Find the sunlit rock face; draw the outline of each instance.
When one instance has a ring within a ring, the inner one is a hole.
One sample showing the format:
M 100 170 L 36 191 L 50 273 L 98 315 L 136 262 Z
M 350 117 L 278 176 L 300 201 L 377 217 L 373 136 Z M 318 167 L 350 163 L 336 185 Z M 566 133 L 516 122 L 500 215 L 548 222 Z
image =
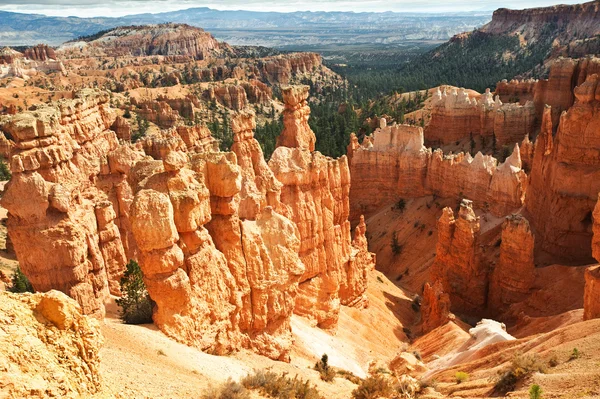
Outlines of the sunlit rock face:
M 8 211 L 8 232 L 23 270 L 37 291 L 61 290 L 77 300 L 85 314 L 104 315 L 104 301 L 110 292 L 118 293 L 118 282 L 124 269 L 126 259 L 118 225 L 120 213 L 115 212 L 115 208 L 106 193 L 99 189 L 96 183 L 111 174 L 107 155 L 118 147 L 117 136 L 108 128 L 113 124 L 115 117 L 108 104 L 109 97 L 107 93 L 85 90 L 77 93 L 74 100 L 63 100 L 59 103 L 18 114 L 8 120 L 1 128 L 14 139 L 15 147 L 10 163 L 13 176 L 2 199 L 2 204 Z
M 350 172 L 352 177 L 350 195 L 352 199 L 350 219 L 355 220 L 363 213 L 369 214 L 382 206 L 396 201 L 400 198 L 414 198 L 433 194 L 446 198 L 465 198 L 472 200 L 475 206 L 488 209 L 497 216 L 505 215 L 523 205 L 527 183 L 527 177 L 521 166 L 520 147 L 516 145 L 511 155 L 500 166 L 495 158 L 478 152 L 474 157 L 467 153 L 446 155 L 440 150 L 433 151 L 424 146 L 423 131 L 420 127 L 401 125 L 387 125 L 384 123 L 360 145 L 354 136 L 347 151 L 351 160 Z

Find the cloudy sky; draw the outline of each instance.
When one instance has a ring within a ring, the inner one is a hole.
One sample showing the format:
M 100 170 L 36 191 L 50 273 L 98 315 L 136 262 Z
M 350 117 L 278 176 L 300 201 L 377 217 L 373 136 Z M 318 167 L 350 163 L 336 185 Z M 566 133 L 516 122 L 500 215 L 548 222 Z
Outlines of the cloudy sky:
M 148 12 L 153 13 L 178 10 L 194 7 L 208 7 L 216 9 L 228 10 L 279 11 L 285 12 L 302 10 L 319 11 L 357 11 L 440 12 L 492 10 L 500 7 L 515 8 L 525 8 L 551 5 L 556 3 L 575 4 L 585 0 L 523 0 L 519 1 L 511 0 L 224 0 L 220 1 L 214 0 L 206 2 L 195 0 L 128 0 L 124 1 L 106 0 L 0 0 L 0 10 L 43 14 L 57 16 L 79 16 L 83 17 L 102 16 L 120 16 Z

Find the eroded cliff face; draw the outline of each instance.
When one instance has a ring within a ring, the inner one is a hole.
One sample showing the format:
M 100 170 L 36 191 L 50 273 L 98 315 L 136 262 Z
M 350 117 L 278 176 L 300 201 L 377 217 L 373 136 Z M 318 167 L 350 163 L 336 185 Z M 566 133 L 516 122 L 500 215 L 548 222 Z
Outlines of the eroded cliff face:
M 202 60 L 215 53 L 230 49 L 228 45 L 220 43 L 210 34 L 199 28 L 183 24 L 161 24 L 155 25 L 119 27 L 107 32 L 100 37 L 89 42 L 77 42 L 64 44 L 60 50 L 61 54 L 66 57 L 99 56 L 115 57 L 120 56 L 148 56 L 152 55 L 173 56 L 184 56 L 193 59 Z
M 489 300 L 489 308 L 496 313 L 506 312 L 511 304 L 520 302 L 526 299 L 533 285 L 535 278 L 534 249 L 534 237 L 527 220 L 520 215 L 512 215 L 507 217 L 502 227 L 502 241 L 500 247 L 500 254 L 498 262 L 494 269 L 490 279 Z
M 535 229 L 539 247 L 560 259 L 578 263 L 591 262 L 592 214 L 600 187 L 600 161 L 598 155 L 600 148 L 600 114 L 597 109 L 600 102 L 600 88 L 598 75 L 590 75 L 585 82 L 575 89 L 575 103 L 567 112 L 562 114 L 555 138 L 552 134 L 552 112 L 550 108 L 545 108 L 541 132 L 536 141 L 530 181 L 526 202 L 526 208 L 530 215 L 529 219 Z M 562 215 L 559 217 L 548 217 L 548 215 Z
M 527 38 L 531 36 L 536 36 L 544 25 L 550 23 L 556 23 L 568 32 L 563 33 L 566 35 L 575 30 L 582 35 L 586 37 L 592 37 L 600 33 L 600 27 L 597 26 L 597 22 L 600 17 L 600 8 L 596 2 L 592 1 L 581 4 L 567 5 L 557 5 L 552 7 L 534 8 L 523 10 L 514 10 L 503 8 L 494 11 L 492 19 L 488 24 L 481 28 L 482 31 L 493 34 L 510 34 L 518 31 Z
M 458 141 L 470 135 L 495 136 L 497 143 L 502 145 L 520 142 L 526 136 L 533 132 L 535 120 L 535 108 L 533 102 L 527 102 L 523 106 L 515 103 L 503 104 L 497 95 L 495 99 L 488 89 L 481 97 L 479 103 L 475 98 L 471 99 L 464 89 L 440 92 L 439 88 L 432 100 L 431 119 L 425 130 L 425 138 L 429 143 L 446 144 Z
M 488 266 L 483 263 L 479 241 L 480 229 L 479 218 L 474 213 L 471 201 L 463 200 L 460 205 L 457 219 L 450 207 L 444 208 L 443 213 L 438 222 L 438 242 L 436 248 L 436 258 L 430 269 L 430 281 L 440 281 L 444 290 L 450 297 L 452 311 L 465 314 L 472 314 L 481 313 L 487 305 L 487 289 L 489 274 Z
M 446 155 L 440 150 L 433 151 L 424 146 L 423 131 L 420 127 L 397 125 L 387 126 L 382 120 L 381 127 L 374 132 L 372 138 L 366 138 L 360 146 L 354 136 L 348 148 L 351 165 L 352 184 L 350 194 L 352 199 L 351 220 L 356 220 L 360 214 L 369 213 L 400 198 L 414 198 L 433 194 L 446 198 L 466 198 L 472 200 L 476 206 L 487 209 L 497 216 L 502 216 L 522 206 L 527 185 L 527 176 L 521 168 L 520 150 L 517 144 L 510 157 L 503 163 L 498 165 L 496 158 L 478 153 L 473 157 L 469 154 Z
M 317 152 L 311 152 L 314 147 L 314 134 L 306 124 L 310 110 L 306 104 L 308 93 L 307 86 L 295 86 L 284 89 L 285 108 L 284 117 L 285 128 L 278 140 L 278 145 L 269 162 L 269 166 L 278 180 L 282 183 L 281 202 L 292 210 L 290 217 L 297 225 L 300 233 L 301 245 L 299 254 L 307 269 L 301 279 L 295 312 L 313 319 L 320 327 L 331 328 L 337 324 L 340 304 L 358 304 L 363 302 L 366 285 L 366 270 L 374 266 L 374 258 L 364 246 L 364 224 L 357 230 L 356 247 L 352 247 L 349 214 L 350 173 L 346 156 L 333 160 Z
M 279 147 L 267 165 L 260 146 L 254 137 L 255 117 L 251 111 L 234 112 L 231 120 L 234 142 L 231 152 L 219 152 L 206 127 L 176 125 L 133 144 L 120 144 L 112 127 L 125 132 L 129 122 L 110 109 L 107 94 L 87 90 L 76 94 L 75 100 L 65 101 L 10 117 L 1 128 L 15 139 L 15 149 L 11 161 L 12 179 L 2 200 L 9 213 L 8 229 L 22 268 L 37 290 L 60 289 L 77 300 L 86 314 L 102 315 L 109 292 L 119 296 L 119 281 L 128 258 L 139 260 L 149 294 L 156 303 L 153 318 L 158 327 L 173 339 L 219 355 L 247 348 L 274 359 L 288 361 L 292 342 L 290 319 L 293 312 L 307 316 L 323 327 L 335 327 L 341 305 L 366 306 L 367 272 L 375 266 L 374 255 L 368 251 L 364 219 L 358 224 L 353 241 L 348 217 L 350 176 L 346 156 L 335 160 L 310 150 L 315 138 L 308 125 L 307 87 L 286 88 L 287 126 L 282 135 L 296 147 Z
M 24 51 L 24 56 L 34 61 L 46 61 L 50 59 L 55 60 L 57 59 L 54 49 L 48 46 L 43 44 L 39 44 L 39 45 L 29 48 Z
M 260 353 L 282 361 L 288 359 L 291 342 L 289 317 L 292 313 L 297 282 L 304 269 L 297 255 L 299 240 L 297 229 L 291 221 L 267 208 L 257 215 L 255 221 L 241 221 L 237 216 L 237 204 L 242 181 L 240 170 L 232 153 L 196 154 L 190 162 L 187 155 L 181 152 L 171 152 L 162 161 L 152 161 L 147 166 L 138 162 L 136 193 L 132 207 L 132 229 L 141 252 L 140 261 L 149 293 L 157 305 L 153 317 L 156 324 L 168 335 L 177 340 L 213 353 L 222 354 L 244 347 L 254 348 Z M 212 219 L 212 208 L 221 216 L 218 222 L 227 226 L 212 226 L 211 230 L 223 233 L 215 236 L 221 247 L 230 257 L 229 262 L 223 252 L 219 251 L 205 226 Z M 240 326 L 240 318 L 247 322 Z
M 437 328 L 444 325 L 449 321 L 454 319 L 454 315 L 450 313 L 451 304 L 449 295 L 443 291 L 444 289 L 441 280 L 437 280 L 434 284 L 425 283 L 423 290 L 421 310 L 421 318 L 420 331 L 423 335 Z
M 37 291 L 61 290 L 77 300 L 86 314 L 103 315 L 104 302 L 109 292 L 109 283 L 114 294 L 126 261 L 119 229 L 114 222 L 116 214 L 106 194 L 97 188 L 95 184 L 100 174 L 110 174 L 107 155 L 118 147 L 116 135 L 110 130 L 114 117 L 108 105 L 109 94 L 85 90 L 77 93 L 75 100 L 63 100 L 55 106 L 48 106 L 19 114 L 11 118 L 1 128 L 15 140 L 15 148 L 10 163 L 13 176 L 2 199 L 2 204 L 8 211 L 7 227 L 22 269 Z
M 600 266 L 596 265 L 591 267 L 586 270 L 585 277 L 584 306 L 584 320 L 600 318 Z M 600 201 L 598 201 L 594 209 L 593 216 L 593 228 L 592 251 L 593 257 L 598 261 L 600 258 Z

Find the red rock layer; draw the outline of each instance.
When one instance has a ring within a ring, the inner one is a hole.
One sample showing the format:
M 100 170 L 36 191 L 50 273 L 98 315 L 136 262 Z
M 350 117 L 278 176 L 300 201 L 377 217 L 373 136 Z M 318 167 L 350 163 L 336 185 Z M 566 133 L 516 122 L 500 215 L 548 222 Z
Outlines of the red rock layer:
M 180 121 L 180 114 L 175 110 L 165 101 L 153 101 L 140 103 L 132 99 L 132 104 L 139 108 L 135 111 L 145 119 L 157 125 L 164 130 L 175 126 Z
M 423 290 L 421 310 L 421 333 L 425 334 L 445 324 L 454 318 L 450 311 L 451 304 L 449 295 L 443 291 L 443 284 L 438 280 L 432 285 L 426 282 Z
M 600 7 L 596 0 L 581 4 L 567 5 L 559 5 L 550 7 L 538 8 L 533 8 L 525 10 L 512 10 L 504 8 L 497 9 L 493 14 L 492 21 L 480 29 L 486 33 L 499 34 L 504 34 L 514 32 L 515 30 L 524 31 L 528 31 L 531 29 L 541 29 L 545 24 L 554 23 L 561 25 L 571 24 L 564 29 L 577 30 L 579 35 L 587 37 L 592 37 L 600 33 L 600 28 L 597 23 L 600 18 Z
M 35 61 L 45 61 L 50 59 L 55 60 L 57 59 L 55 51 L 47 45 L 43 44 L 39 44 L 39 45 L 25 49 L 24 56 L 29 59 Z
M 599 110 L 600 98 L 600 88 L 598 75 L 589 75 L 585 83 L 575 89 L 576 103 L 561 117 L 556 136 L 552 137 L 552 113 L 550 107 L 545 109 L 541 132 L 536 140 L 535 153 L 526 201 L 526 208 L 530 215 L 529 219 L 535 229 L 539 247 L 565 261 L 586 263 L 591 261 L 592 214 L 600 187 L 600 114 Z M 548 217 L 548 215 L 560 215 L 560 217 Z
M 575 103 L 575 97 L 574 88 L 584 83 L 589 75 L 600 73 L 600 58 L 592 57 L 580 59 L 560 58 L 553 63 L 550 69 L 548 80 L 539 80 L 536 85 L 534 92 L 534 101 L 538 118 L 541 120 L 545 105 L 549 105 L 552 110 L 552 125 L 555 132 L 562 112 L 567 110 Z
M 514 79 L 509 81 L 505 79 L 497 83 L 495 93 L 499 97 L 502 102 L 512 102 L 510 103 L 518 102 L 523 105 L 528 101 L 534 101 L 534 91 L 538 81 L 533 79 L 523 80 Z
M 15 140 L 15 150 L 10 163 L 13 176 L 2 199 L 2 204 L 8 211 L 8 231 L 21 267 L 37 291 L 59 289 L 77 300 L 86 314 L 103 315 L 103 304 L 109 292 L 109 280 L 113 291 L 125 264 L 125 256 L 118 229 L 114 223 L 115 214 L 111 205 L 105 202 L 108 197 L 94 185 L 99 174 L 108 173 L 107 154 L 118 147 L 116 134 L 108 129 L 115 119 L 108 105 L 109 95 L 85 90 L 76 94 L 75 99 L 40 108 L 35 111 L 21 113 L 11 118 L 1 127 Z
M 120 116 L 117 116 L 111 128 L 116 133 L 118 140 L 123 140 L 127 142 L 131 141 L 131 125 L 127 119 Z
M 500 248 L 500 256 L 497 264 L 491 275 L 488 304 L 490 309 L 496 313 L 504 313 L 511 304 L 520 302 L 527 298 L 534 282 L 535 276 L 534 251 L 534 238 L 527 220 L 520 215 L 511 215 L 506 218 L 502 228 L 502 240 Z
M 524 137 L 533 132 L 535 120 L 535 110 L 533 102 L 529 102 L 524 105 L 512 104 L 502 104 L 498 97 L 494 100 L 489 90 L 483 95 L 479 103 L 474 99 L 470 99 L 467 92 L 462 89 L 458 90 L 454 89 L 450 93 L 438 91 L 432 99 L 431 119 L 425 130 L 425 138 L 428 142 L 440 144 L 448 144 L 462 139 L 470 135 L 495 136 L 498 144 L 502 145 L 520 142 Z
M 23 54 L 9 47 L 5 47 L 0 50 L 0 64 L 8 64 L 8 65 L 12 64 L 17 60 L 21 59 L 25 56 Z
M 600 318 L 600 266 L 594 266 L 587 269 L 585 275 L 584 306 L 584 320 Z M 594 208 L 593 217 L 594 222 L 593 226 L 592 253 L 597 262 L 600 258 L 600 200 Z
M 242 187 L 240 195 L 241 199 L 239 207 L 240 218 L 253 220 L 267 205 L 287 216 L 290 211 L 281 204 L 280 199 L 282 185 L 276 178 L 266 162 L 260 145 L 254 137 L 254 131 L 256 127 L 255 114 L 251 111 L 245 111 L 234 114 L 231 120 L 231 125 L 234 141 L 231 150 L 237 157 L 237 162 L 241 169 L 242 175 Z
M 478 206 L 488 209 L 496 215 L 500 216 L 522 207 L 527 183 L 527 176 L 521 169 L 520 149 L 516 145 L 513 154 L 502 164 L 498 165 L 495 158 L 478 153 L 474 158 L 469 154 L 444 155 L 441 150 L 432 151 L 423 145 L 423 130 L 419 127 L 400 125 L 387 126 L 383 121 L 381 127 L 374 132 L 372 137 L 364 141 L 362 145 L 358 145 L 356 138 L 352 138 L 349 148 L 349 155 L 351 162 L 352 185 L 350 194 L 352 198 L 351 220 L 355 220 L 363 213 L 369 213 L 400 198 L 414 198 L 433 194 L 446 198 L 468 198 Z
M 455 220 L 451 207 L 444 208 L 443 213 L 438 222 L 438 240 L 435 260 L 430 269 L 430 275 L 431 281 L 440 281 L 444 291 L 449 294 L 452 310 L 459 313 L 473 314 L 482 312 L 486 308 L 488 281 L 488 268 L 482 263 L 479 241 L 480 228 L 479 219 L 473 211 L 471 201 L 463 200 L 461 204 L 459 214 Z
M 210 101 L 214 101 L 228 108 L 235 110 L 241 110 L 248 105 L 248 101 L 244 87 L 237 85 L 221 85 L 216 87 L 212 87 L 206 90 L 203 94 L 204 98 Z

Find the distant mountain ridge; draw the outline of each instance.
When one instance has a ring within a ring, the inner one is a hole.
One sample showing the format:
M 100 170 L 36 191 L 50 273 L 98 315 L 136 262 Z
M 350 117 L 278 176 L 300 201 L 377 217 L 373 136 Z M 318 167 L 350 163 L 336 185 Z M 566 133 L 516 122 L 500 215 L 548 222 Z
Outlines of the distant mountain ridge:
M 36 14 L 26 14 L 0 11 L 0 45 L 7 46 L 32 45 L 42 43 L 56 46 L 70 40 L 120 26 L 154 24 L 170 22 L 187 24 L 205 29 L 213 33 L 220 40 L 239 45 L 259 45 L 273 47 L 282 47 L 288 45 L 310 45 L 326 43 L 350 44 L 355 43 L 394 44 L 409 40 L 429 40 L 444 41 L 457 33 L 479 27 L 490 20 L 490 12 L 457 13 L 453 14 L 381 13 L 327 12 L 294 12 L 290 13 L 243 11 L 223 11 L 202 7 L 156 14 L 139 14 L 116 18 L 100 17 L 96 18 L 54 17 Z
M 558 56 L 577 58 L 600 53 L 600 0 L 580 4 L 556 6 L 521 10 L 498 9 L 494 12 L 492 21 L 476 30 L 454 36 L 450 41 L 420 56 L 398 70 L 406 79 L 406 86 L 412 89 L 432 87 L 444 84 L 467 87 L 482 91 L 503 79 L 538 77 L 544 77 L 552 63 Z

